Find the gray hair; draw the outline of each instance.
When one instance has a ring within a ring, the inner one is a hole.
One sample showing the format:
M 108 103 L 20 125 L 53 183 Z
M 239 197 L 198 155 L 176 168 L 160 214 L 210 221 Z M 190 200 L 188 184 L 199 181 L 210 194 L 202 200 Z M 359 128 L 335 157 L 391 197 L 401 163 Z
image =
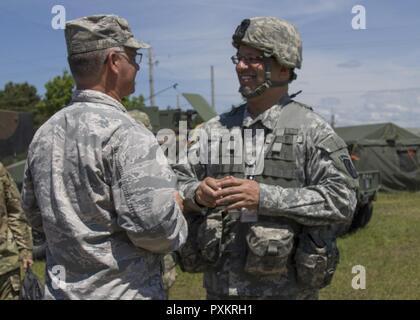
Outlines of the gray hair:
M 99 76 L 106 58 L 108 54 L 112 51 L 122 51 L 125 49 L 122 47 L 113 47 L 115 48 L 110 48 L 77 54 L 71 55 L 68 59 L 69 66 L 72 74 L 76 81 L 79 79 L 90 79 L 97 80 Z

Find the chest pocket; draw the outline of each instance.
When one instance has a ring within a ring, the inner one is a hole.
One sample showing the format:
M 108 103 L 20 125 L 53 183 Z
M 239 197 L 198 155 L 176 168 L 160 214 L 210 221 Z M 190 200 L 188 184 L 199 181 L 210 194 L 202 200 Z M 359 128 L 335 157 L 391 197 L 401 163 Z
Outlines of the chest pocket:
M 267 136 L 266 149 L 263 174 L 255 180 L 268 184 L 273 184 L 285 187 L 297 187 L 299 184 L 299 171 L 296 164 L 296 157 L 295 153 L 296 145 L 303 143 L 303 137 L 299 134 L 299 130 L 294 128 L 286 128 L 270 139 Z
M 295 187 L 299 186 L 299 171 L 296 165 L 296 157 L 295 152 L 296 144 L 303 144 L 303 137 L 299 134 L 299 130 L 294 128 L 285 128 L 276 135 L 271 134 L 267 135 L 264 149 L 265 154 L 263 170 L 261 174 L 256 176 L 255 181 L 263 183 L 277 185 L 284 187 Z M 216 178 L 221 178 L 230 175 L 240 178 L 244 178 L 243 149 L 243 145 L 239 146 L 233 139 L 228 143 L 224 143 L 220 140 L 208 140 L 208 148 L 211 154 L 208 160 L 209 162 L 207 175 Z
M 232 175 L 239 178 L 244 178 L 243 151 L 243 145 L 241 144 L 242 140 L 232 138 L 228 141 L 216 140 L 208 140 L 208 149 L 210 152 L 210 156 L 208 160 L 208 169 L 207 175 L 216 178 L 222 178 L 229 175 Z

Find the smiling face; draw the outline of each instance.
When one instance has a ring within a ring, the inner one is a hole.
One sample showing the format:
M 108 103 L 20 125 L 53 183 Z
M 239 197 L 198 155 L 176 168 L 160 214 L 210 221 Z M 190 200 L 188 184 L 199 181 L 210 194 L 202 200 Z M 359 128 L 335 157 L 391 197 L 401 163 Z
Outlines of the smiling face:
M 238 48 L 236 70 L 240 86 L 240 92 L 244 95 L 245 94 L 251 93 L 267 80 L 265 76 L 265 67 L 264 63 L 263 52 L 250 46 L 242 45 Z M 287 67 L 281 66 L 272 56 L 266 63 L 270 63 L 271 75 L 271 80 L 274 82 L 287 82 L 290 77 L 290 71 Z M 275 88 L 270 87 L 261 94 L 263 94 L 268 91 L 271 91 Z
M 261 57 L 262 53 L 261 51 L 251 47 L 243 45 L 241 45 L 238 50 L 237 55 L 239 57 L 239 61 L 236 66 L 236 70 L 239 82 L 242 90 L 251 91 L 255 90 L 257 87 L 263 83 L 265 79 L 264 72 L 264 65 L 263 61 Z

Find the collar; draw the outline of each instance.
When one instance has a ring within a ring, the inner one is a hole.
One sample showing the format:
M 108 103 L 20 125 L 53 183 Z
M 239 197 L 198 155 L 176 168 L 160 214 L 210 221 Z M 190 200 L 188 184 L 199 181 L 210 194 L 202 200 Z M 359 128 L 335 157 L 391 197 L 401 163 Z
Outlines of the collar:
M 259 121 L 268 129 L 273 130 L 275 126 L 280 112 L 283 108 L 285 106 L 291 101 L 290 95 L 286 94 L 280 98 L 279 102 L 263 112 L 253 119 L 248 111 L 247 107 L 245 108 L 243 122 L 243 127 L 250 127 Z
M 126 108 L 118 101 L 110 96 L 106 94 L 99 91 L 93 90 L 76 90 L 73 92 L 72 99 L 72 103 L 77 102 L 83 102 L 96 103 L 105 104 L 113 107 L 123 112 L 127 112 Z

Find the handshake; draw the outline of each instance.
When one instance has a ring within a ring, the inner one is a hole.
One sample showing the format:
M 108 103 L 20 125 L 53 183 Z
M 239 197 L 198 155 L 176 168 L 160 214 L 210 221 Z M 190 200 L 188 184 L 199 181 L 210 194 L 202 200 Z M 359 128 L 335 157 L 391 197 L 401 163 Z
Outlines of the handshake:
M 236 178 L 232 176 L 227 176 L 221 179 L 216 179 L 209 177 L 205 178 L 199 185 L 195 193 L 195 200 L 199 205 L 211 208 L 219 206 L 226 206 L 226 211 L 235 210 L 240 210 L 243 208 L 253 211 L 257 211 L 259 204 L 259 196 L 260 191 L 259 184 L 253 180 Z

